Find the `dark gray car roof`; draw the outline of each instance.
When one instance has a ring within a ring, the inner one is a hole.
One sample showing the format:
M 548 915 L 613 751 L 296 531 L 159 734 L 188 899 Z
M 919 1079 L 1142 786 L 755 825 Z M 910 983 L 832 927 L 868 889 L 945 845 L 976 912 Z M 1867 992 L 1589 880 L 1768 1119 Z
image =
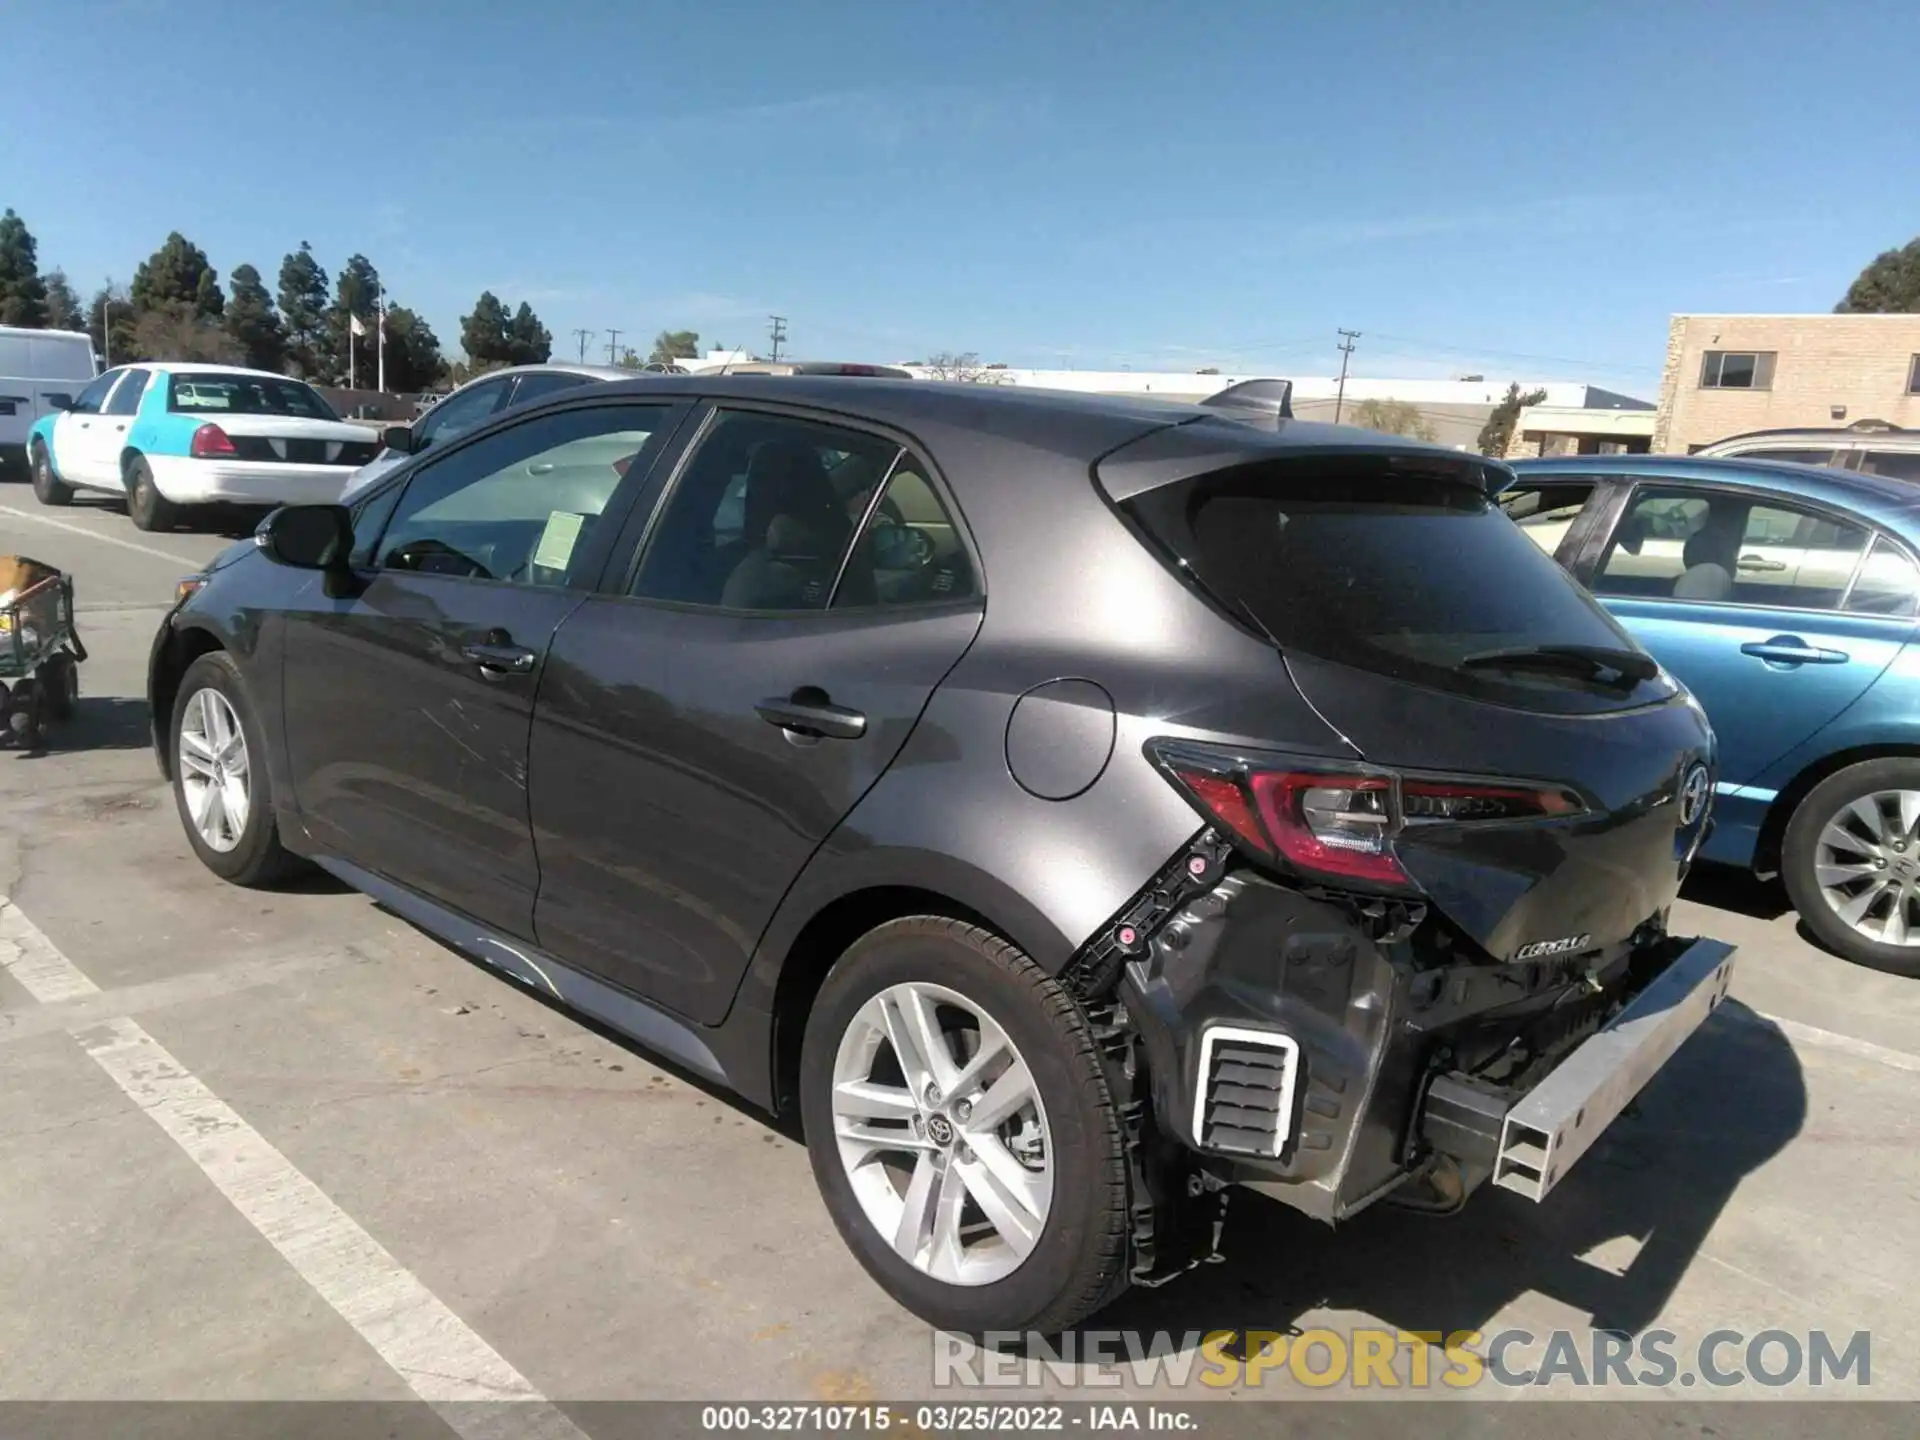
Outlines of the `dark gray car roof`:
M 597 394 L 669 395 L 700 398 L 787 401 L 874 420 L 915 435 L 928 428 L 990 431 L 1005 438 L 1093 461 L 1136 438 L 1170 426 L 1200 426 L 1193 438 L 1205 448 L 1251 456 L 1266 452 L 1310 450 L 1387 453 L 1489 463 L 1455 450 L 1352 427 L 1285 419 L 1270 427 L 1234 421 L 1203 405 L 1140 396 L 1092 394 L 1035 387 L 873 378 L 715 374 L 688 376 L 646 376 L 612 383 Z

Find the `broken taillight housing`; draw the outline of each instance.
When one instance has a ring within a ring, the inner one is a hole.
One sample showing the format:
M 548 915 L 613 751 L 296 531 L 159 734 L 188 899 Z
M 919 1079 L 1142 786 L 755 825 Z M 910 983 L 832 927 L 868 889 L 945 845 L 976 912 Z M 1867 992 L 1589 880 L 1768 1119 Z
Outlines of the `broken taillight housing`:
M 1395 854 L 1395 839 L 1411 827 L 1432 824 L 1463 825 L 1550 819 L 1577 813 L 1585 807 L 1575 795 L 1561 787 L 1520 782 L 1490 782 L 1477 777 L 1409 775 L 1377 767 L 1235 751 L 1189 742 L 1155 741 L 1148 746 L 1150 756 L 1203 815 L 1232 837 L 1243 850 L 1302 874 L 1335 882 L 1356 882 L 1367 888 L 1408 889 L 1415 885 Z

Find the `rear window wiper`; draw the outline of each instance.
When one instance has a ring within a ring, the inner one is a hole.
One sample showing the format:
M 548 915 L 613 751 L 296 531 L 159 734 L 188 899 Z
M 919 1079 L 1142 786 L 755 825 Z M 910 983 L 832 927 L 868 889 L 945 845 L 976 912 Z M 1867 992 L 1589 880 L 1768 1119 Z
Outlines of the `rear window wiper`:
M 1628 688 L 1656 678 L 1660 668 L 1650 656 L 1629 649 L 1594 645 L 1567 644 L 1496 649 L 1470 654 L 1457 663 L 1460 669 L 1550 670 L 1565 673 L 1577 673 L 1596 682 Z

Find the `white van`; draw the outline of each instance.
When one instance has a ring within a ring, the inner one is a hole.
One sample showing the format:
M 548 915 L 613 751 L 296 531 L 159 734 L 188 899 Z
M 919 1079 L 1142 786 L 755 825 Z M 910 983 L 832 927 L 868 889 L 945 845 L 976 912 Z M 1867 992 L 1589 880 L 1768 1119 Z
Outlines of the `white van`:
M 90 338 L 86 333 L 7 327 L 0 327 L 0 469 L 26 468 L 26 440 L 35 419 L 57 408 L 56 402 L 69 402 L 96 376 L 98 368 Z

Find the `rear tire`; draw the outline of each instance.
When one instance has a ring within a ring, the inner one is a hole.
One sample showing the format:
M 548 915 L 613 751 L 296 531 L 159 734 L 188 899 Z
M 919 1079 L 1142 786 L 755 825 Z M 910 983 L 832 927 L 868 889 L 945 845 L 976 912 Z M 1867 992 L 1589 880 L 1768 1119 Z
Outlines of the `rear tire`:
M 946 918 L 922 916 L 889 921 L 855 943 L 828 973 L 807 1023 L 799 1074 L 802 1117 L 814 1173 L 836 1228 L 870 1275 L 899 1303 L 937 1328 L 976 1335 L 988 1331 L 1057 1333 L 1115 1297 L 1126 1285 L 1129 1186 L 1122 1131 L 1094 1035 L 1075 1000 L 1018 948 L 980 928 Z M 953 1090 L 926 1101 L 925 1078 L 944 1067 Z M 942 1052 L 937 1067 L 918 1058 L 925 1033 Z M 969 1062 L 983 1048 L 998 1057 L 968 1079 Z M 903 1064 L 892 1036 L 898 1027 L 916 1054 Z M 913 1029 L 909 1016 L 918 1000 L 931 1028 Z M 1009 1093 L 1030 1097 L 1006 1108 Z
M 79 691 L 78 666 L 73 655 L 63 651 L 50 658 L 40 669 L 39 680 L 44 689 L 44 712 L 47 718 L 56 722 L 64 722 L 72 719 L 76 711 Z
M 1920 758 L 1893 757 L 1850 765 L 1816 785 L 1799 803 L 1786 828 L 1781 851 L 1781 877 L 1802 921 L 1824 945 L 1854 963 L 1895 974 L 1920 977 Z M 1885 938 L 1890 931 L 1905 942 Z
M 37 439 L 33 447 L 30 463 L 32 487 L 37 500 L 45 506 L 64 507 L 70 504 L 74 496 L 74 489 L 58 478 L 53 469 L 50 455 L 45 444 Z
M 249 887 L 265 886 L 301 868 L 304 862 L 283 847 L 278 836 L 265 739 L 233 658 L 224 651 L 214 651 L 195 659 L 182 677 L 168 731 L 176 805 L 189 842 L 206 868 L 234 884 Z M 208 799 L 207 789 L 219 790 L 218 799 Z
M 164 498 L 155 485 L 150 465 L 144 457 L 136 456 L 127 463 L 126 476 L 129 514 L 136 528 L 146 532 L 165 531 L 175 528 L 180 520 L 179 508 Z

